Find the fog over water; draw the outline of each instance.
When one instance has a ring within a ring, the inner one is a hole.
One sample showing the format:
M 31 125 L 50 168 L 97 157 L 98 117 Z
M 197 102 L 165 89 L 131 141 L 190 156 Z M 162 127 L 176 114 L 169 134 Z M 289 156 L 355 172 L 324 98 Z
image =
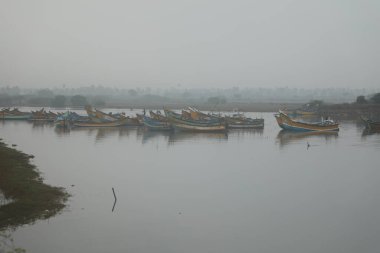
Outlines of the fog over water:
M 110 87 L 168 87 L 179 84 L 183 87 L 230 87 L 234 86 L 251 87 L 328 87 L 373 88 L 378 86 L 380 58 L 379 1 L 339 0 L 304 1 L 298 0 L 242 1 L 199 0 L 185 1 L 164 0 L 160 1 L 96 1 L 92 0 L 44 1 L 14 1 L 0 0 L 0 86 L 18 86 L 24 88 L 99 85 Z

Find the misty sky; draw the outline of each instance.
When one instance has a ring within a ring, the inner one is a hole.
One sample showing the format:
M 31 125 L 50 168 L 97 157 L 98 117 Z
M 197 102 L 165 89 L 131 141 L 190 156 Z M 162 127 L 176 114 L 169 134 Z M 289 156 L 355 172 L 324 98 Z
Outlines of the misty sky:
M 380 0 L 295 0 L 235 1 L 211 0 L 141 0 L 135 1 L 57 0 L 0 0 L 0 86 L 39 87 L 60 87 L 64 84 L 69 87 L 95 85 L 114 87 L 172 87 L 180 84 L 182 88 L 199 87 L 230 87 L 234 86 L 251 87 L 328 87 L 375 88 L 380 86 Z

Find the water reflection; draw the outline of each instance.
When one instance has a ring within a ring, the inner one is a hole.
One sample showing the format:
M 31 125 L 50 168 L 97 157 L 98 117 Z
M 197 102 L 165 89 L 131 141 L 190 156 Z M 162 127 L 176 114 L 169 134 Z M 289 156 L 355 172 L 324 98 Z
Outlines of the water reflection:
M 323 139 L 326 141 L 337 138 L 338 136 L 338 132 L 295 132 L 283 130 L 282 130 L 278 133 L 277 138 L 277 140 L 281 148 L 289 144 L 299 142 L 305 140 L 305 141 L 311 139 L 309 138 L 314 138 Z
M 145 130 L 141 131 L 142 141 L 143 144 L 145 144 L 149 141 L 152 141 L 160 138 L 163 137 L 166 139 L 169 139 L 170 135 L 174 134 L 173 132 L 169 131 L 151 131 L 144 129 Z
M 228 131 L 230 135 L 239 136 L 250 136 L 255 135 L 262 136 L 264 132 L 264 129 L 233 129 Z
M 376 130 L 372 130 L 372 129 L 365 128 L 362 132 L 362 137 L 368 136 L 369 135 L 380 134 L 380 131 Z
M 133 128 L 123 127 L 104 127 L 100 128 L 88 127 L 82 127 L 78 128 L 73 128 L 68 131 L 82 132 L 86 132 L 88 137 L 95 135 L 95 140 L 98 141 L 103 140 L 109 137 L 114 136 L 118 136 L 118 138 L 127 137 L 132 133 L 130 132 L 135 132 L 137 131 Z M 58 129 L 57 133 L 61 133 Z
M 169 136 L 169 144 L 173 144 L 183 142 L 195 141 L 206 140 L 210 140 L 219 142 L 220 141 L 224 141 L 228 140 L 228 134 L 226 133 L 210 133 L 190 132 L 175 132 Z
M 29 122 L 32 126 L 32 128 L 33 130 L 42 131 L 46 128 L 46 129 L 50 129 L 54 127 L 54 123 L 53 122 L 37 121 L 32 121 L 34 122 Z
M 60 137 L 66 136 L 70 135 L 70 129 L 67 128 L 55 127 L 54 132 Z

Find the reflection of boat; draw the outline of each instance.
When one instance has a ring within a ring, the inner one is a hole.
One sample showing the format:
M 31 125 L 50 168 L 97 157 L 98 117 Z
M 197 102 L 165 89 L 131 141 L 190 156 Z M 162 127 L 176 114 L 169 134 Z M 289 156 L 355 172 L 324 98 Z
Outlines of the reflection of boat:
M 231 129 L 233 130 L 229 131 L 229 134 L 234 135 L 240 136 L 249 135 L 263 135 L 264 131 L 264 129 L 262 128 L 245 128 L 247 129 L 241 128 L 237 128 L 235 129 Z
M 375 134 L 380 134 L 380 131 L 373 130 L 367 129 L 369 128 L 364 128 L 362 133 L 362 137 L 363 137 Z
M 371 131 L 372 132 L 376 132 L 380 131 L 380 121 L 375 121 L 371 119 L 366 119 L 368 118 L 361 117 L 361 118 L 365 124 L 366 128 L 367 129 Z
M 169 135 L 169 143 L 173 143 L 187 141 L 212 140 L 217 141 L 223 141 L 228 140 L 228 136 L 227 133 L 215 132 L 173 132 L 173 133 Z
M 159 121 L 152 118 L 146 116 L 142 116 L 144 126 L 148 129 L 151 130 L 169 131 L 172 130 L 172 127 L 170 123 L 166 121 Z
M 339 124 L 334 122 L 331 120 L 322 120 L 321 122 L 315 123 L 310 123 L 292 120 L 289 116 L 281 111 L 279 111 L 279 113 L 274 115 L 280 127 L 286 130 L 297 131 L 305 132 L 306 131 L 339 131 Z
M 63 136 L 71 134 L 70 133 L 70 129 L 65 127 L 57 127 L 54 129 L 55 133 L 59 136 Z
M 155 139 L 165 138 L 165 139 L 169 138 L 169 136 L 173 134 L 173 132 L 167 131 L 145 131 L 147 130 L 143 131 L 141 135 L 142 137 L 142 143 L 144 144 Z
M 77 132 L 82 132 L 86 133 L 90 136 L 94 135 L 96 140 L 106 139 L 106 138 L 114 136 L 118 136 L 120 138 L 127 136 L 128 136 L 136 130 L 125 127 L 98 127 L 100 128 L 92 127 L 76 127 L 71 129 L 72 131 Z M 57 132 L 58 134 L 58 129 Z
M 300 141 L 304 139 L 315 138 L 319 138 L 327 140 L 338 137 L 338 132 L 334 131 L 328 132 L 318 132 L 320 131 L 314 132 L 316 131 L 310 132 L 297 132 L 285 130 L 282 130 L 278 133 L 277 138 L 281 146 L 283 146 L 296 141 Z
M 226 131 L 226 127 L 225 123 L 218 119 L 202 120 L 194 120 L 190 118 L 185 118 L 181 115 L 169 110 L 165 110 L 165 114 L 168 119 L 175 129 L 183 131 L 206 132 L 222 132 Z

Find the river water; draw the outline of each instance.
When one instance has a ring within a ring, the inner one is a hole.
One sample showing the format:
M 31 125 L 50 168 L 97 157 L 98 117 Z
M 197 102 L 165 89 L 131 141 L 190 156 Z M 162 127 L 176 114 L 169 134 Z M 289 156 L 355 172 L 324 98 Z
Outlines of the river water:
M 21 121 L 0 121 L 0 135 L 7 144 L 17 144 L 17 149 L 35 156 L 32 161 L 41 171 L 46 183 L 56 186 L 65 187 L 71 196 L 64 211 L 55 217 L 18 228 L 12 235 L 17 246 L 34 253 L 63 252 L 202 253 L 241 252 L 280 253 L 330 252 L 339 253 L 380 252 L 380 134 L 363 135 L 363 127 L 353 122 L 341 122 L 341 131 L 336 135 L 282 133 L 271 113 L 251 113 L 247 115 L 265 117 L 265 128 L 261 131 L 230 131 L 226 134 L 169 133 L 149 132 L 136 128 L 76 129 L 69 131 L 59 130 L 48 124 L 37 124 Z M 115 189 L 117 201 L 113 211 L 114 198 L 111 187 Z

